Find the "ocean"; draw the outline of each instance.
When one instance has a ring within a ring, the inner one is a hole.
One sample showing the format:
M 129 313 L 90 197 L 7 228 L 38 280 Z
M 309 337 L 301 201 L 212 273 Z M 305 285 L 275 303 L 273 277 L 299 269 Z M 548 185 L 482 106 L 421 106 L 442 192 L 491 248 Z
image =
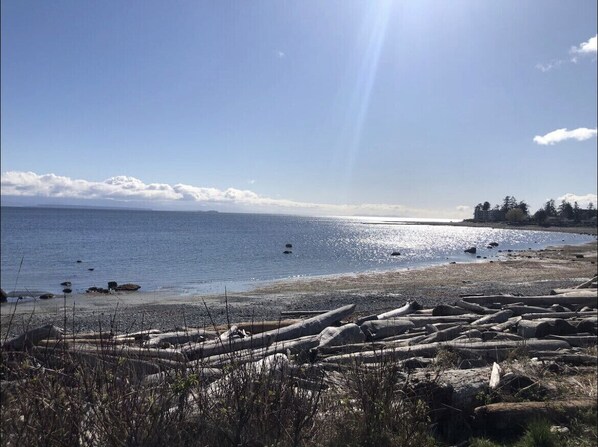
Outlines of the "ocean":
M 475 262 L 484 258 L 494 259 L 505 254 L 497 251 L 537 249 L 559 244 L 579 244 L 595 240 L 593 236 L 548 232 L 459 227 L 440 225 L 402 225 L 398 222 L 386 223 L 384 218 L 307 217 L 280 215 L 88 209 L 1 207 L 1 287 L 6 291 L 20 290 L 58 292 L 62 290 L 61 281 L 71 281 L 73 292 L 83 292 L 91 286 L 106 287 L 108 281 L 139 284 L 144 291 L 167 291 L 178 295 L 223 293 L 225 289 L 240 292 L 278 280 L 413 268 L 452 262 Z M 476 245 L 480 259 L 462 251 Z M 486 248 L 491 241 L 500 245 L 493 249 Z M 401 255 L 391 256 L 396 250 Z

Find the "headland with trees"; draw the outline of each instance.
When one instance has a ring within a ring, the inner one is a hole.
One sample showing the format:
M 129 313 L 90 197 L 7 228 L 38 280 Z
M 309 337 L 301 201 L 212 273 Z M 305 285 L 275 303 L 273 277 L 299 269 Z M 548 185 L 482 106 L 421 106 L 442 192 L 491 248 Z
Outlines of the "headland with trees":
M 589 226 L 594 228 L 597 223 L 597 210 L 591 201 L 586 208 L 580 207 L 577 201 L 572 204 L 566 200 L 562 200 L 558 207 L 554 199 L 548 200 L 542 208 L 531 214 L 529 205 L 524 201 L 519 201 L 513 196 L 506 195 L 501 204 L 492 205 L 488 200 L 475 206 L 473 219 L 466 221 L 479 223 L 496 222 L 503 222 L 514 225 L 538 225 L 546 227 L 554 226 L 561 227 Z

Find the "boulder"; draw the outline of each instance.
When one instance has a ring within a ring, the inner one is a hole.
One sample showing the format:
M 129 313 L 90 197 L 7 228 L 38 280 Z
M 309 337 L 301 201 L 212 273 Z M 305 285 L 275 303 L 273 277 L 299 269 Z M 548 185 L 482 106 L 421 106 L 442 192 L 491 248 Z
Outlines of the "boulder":
M 54 296 L 54 295 L 50 293 L 46 293 L 41 295 L 40 294 L 39 299 L 40 299 L 44 300 L 53 298 Z
M 402 254 L 398 251 L 393 251 L 391 254 L 391 256 L 399 256 Z
M 288 250 L 286 250 L 282 252 L 284 253 L 282 254 L 292 254 L 292 251 Z
M 72 289 L 70 288 L 64 288 L 63 291 L 63 293 L 68 294 L 72 293 Z
M 134 284 L 130 283 L 126 283 L 118 286 L 114 289 L 117 291 L 135 291 L 141 288 L 141 286 Z
M 496 242 L 492 242 L 488 244 L 490 245 L 488 246 L 496 247 L 500 245 Z
M 475 254 L 477 250 L 476 247 L 471 247 L 469 248 L 464 250 L 465 253 L 468 253 Z
M 113 290 L 117 288 L 118 287 L 118 283 L 115 281 L 109 281 L 108 283 L 108 287 L 109 291 L 111 289 Z
M 69 287 L 73 284 L 69 281 L 65 281 L 60 284 L 60 285 L 65 287 Z
M 288 243 L 284 246 L 287 248 L 292 248 L 293 247 L 292 244 Z

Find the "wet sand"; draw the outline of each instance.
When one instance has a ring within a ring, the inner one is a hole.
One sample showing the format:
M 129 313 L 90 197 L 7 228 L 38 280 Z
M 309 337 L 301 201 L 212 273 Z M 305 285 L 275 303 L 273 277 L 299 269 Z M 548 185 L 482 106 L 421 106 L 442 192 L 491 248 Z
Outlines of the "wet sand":
M 183 326 L 207 327 L 217 324 L 254 320 L 279 319 L 281 311 L 296 310 L 326 310 L 353 303 L 357 304 L 357 315 L 377 313 L 400 306 L 409 300 L 416 300 L 426 306 L 453 302 L 462 294 L 483 293 L 487 294 L 504 293 L 531 295 L 548 294 L 552 288 L 572 287 L 597 274 L 596 242 L 579 246 L 551 247 L 544 250 L 503 253 L 499 257 L 483 262 L 448 264 L 425 268 L 379 273 L 357 274 L 277 282 L 248 292 L 206 296 L 181 296 L 157 292 L 120 292 L 114 295 L 94 294 L 80 294 L 50 299 L 1 304 L 1 335 L 20 333 L 24 328 L 50 323 L 76 331 L 97 330 L 132 331 L 150 327 L 165 330 Z

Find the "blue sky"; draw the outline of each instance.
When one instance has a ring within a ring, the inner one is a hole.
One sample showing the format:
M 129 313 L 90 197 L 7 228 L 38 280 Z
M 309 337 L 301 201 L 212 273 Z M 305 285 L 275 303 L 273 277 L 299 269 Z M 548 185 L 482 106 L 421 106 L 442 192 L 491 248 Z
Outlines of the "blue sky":
M 43 1 L 2 0 L 1 110 L 2 203 L 122 203 L 153 208 L 328 214 L 369 214 L 417 217 L 470 217 L 472 206 L 487 199 L 494 204 L 508 194 L 527 201 L 535 211 L 546 199 L 566 197 L 596 204 L 596 106 L 596 1 L 587 1 L 285 1 L 225 2 L 191 1 Z

